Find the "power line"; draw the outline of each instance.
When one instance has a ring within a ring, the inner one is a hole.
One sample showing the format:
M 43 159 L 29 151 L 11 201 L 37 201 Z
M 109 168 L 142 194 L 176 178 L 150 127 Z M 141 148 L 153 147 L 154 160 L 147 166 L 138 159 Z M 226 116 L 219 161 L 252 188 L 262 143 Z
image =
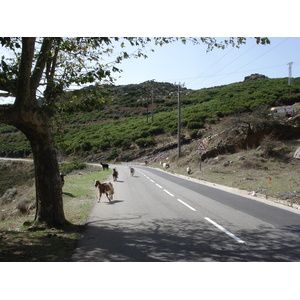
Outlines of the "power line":
M 199 78 L 205 73 L 213 67 L 218 63 L 227 55 L 234 49 L 232 48 L 231 50 L 226 53 L 218 60 L 208 68 L 192 80 L 187 84 L 190 84 L 195 80 Z
M 219 72 L 224 69 L 229 65 L 238 59 L 242 56 L 244 55 L 255 47 L 257 45 L 253 45 L 253 46 L 243 53 L 231 61 L 223 67 L 213 74 L 209 76 L 205 79 L 200 82 L 197 83 L 197 85 L 205 81 L 211 77 L 216 75 Z
M 255 61 L 271 51 L 283 43 L 287 40 L 289 39 L 289 37 L 287 38 L 279 43 L 280 44 L 275 45 L 275 46 L 259 56 L 253 60 L 239 68 L 234 71 L 230 73 L 224 77 L 212 83 L 213 84 L 225 78 L 230 75 L 234 74 L 237 71 L 241 69 Z

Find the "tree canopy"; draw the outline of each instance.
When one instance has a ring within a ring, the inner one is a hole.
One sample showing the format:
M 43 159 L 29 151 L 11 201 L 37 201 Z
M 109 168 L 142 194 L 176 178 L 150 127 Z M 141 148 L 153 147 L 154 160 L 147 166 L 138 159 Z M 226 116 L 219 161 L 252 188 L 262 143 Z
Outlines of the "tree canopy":
M 23 40 L 31 40 L 32 54 L 33 63 L 29 72 L 31 89 L 36 90 L 38 96 L 41 104 L 49 106 L 53 104 L 64 91 L 74 85 L 81 85 L 93 83 L 113 82 L 114 78 L 113 76 L 114 72 L 121 72 L 119 66 L 123 60 L 133 57 L 142 57 L 147 58 L 144 49 L 147 44 L 163 46 L 165 44 L 177 42 L 199 44 L 207 44 L 207 51 L 212 51 L 215 47 L 223 49 L 230 45 L 236 47 L 246 43 L 246 38 L 242 37 L 224 39 L 219 41 L 217 38 L 205 37 L 198 38 L 158 37 L 153 38 L 139 37 L 112 38 L 104 37 L 76 37 L 72 38 L 50 37 L 48 38 L 24 38 Z M 1 58 L 0 73 L 0 90 L 5 91 L 7 96 L 17 96 L 18 87 L 17 80 L 20 71 L 22 52 L 25 56 L 21 38 L 5 37 L 0 38 L 1 47 L 6 50 Z M 270 42 L 267 38 L 261 38 L 257 37 L 255 41 L 259 44 L 266 44 Z M 112 57 L 111 63 L 106 63 L 104 57 Z M 130 51 L 131 48 L 135 50 Z

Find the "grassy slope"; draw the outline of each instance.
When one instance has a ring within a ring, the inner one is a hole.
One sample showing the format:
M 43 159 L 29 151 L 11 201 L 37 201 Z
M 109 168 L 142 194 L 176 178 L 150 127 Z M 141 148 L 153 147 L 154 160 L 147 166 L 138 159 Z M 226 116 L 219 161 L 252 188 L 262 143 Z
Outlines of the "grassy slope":
M 66 176 L 63 191 L 64 206 L 65 216 L 73 225 L 63 230 L 39 228 L 41 230 L 31 231 L 29 225 L 33 221 L 34 215 L 34 210 L 24 215 L 16 212 L 15 208 L 18 202 L 22 201 L 23 197 L 33 198 L 34 189 L 25 186 L 17 186 L 18 191 L 25 189 L 28 194 L 18 193 L 10 204 L 1 205 L 0 238 L 0 261 L 37 261 L 41 262 L 46 261 L 64 261 L 68 260 L 75 246 L 79 233 L 82 229 L 82 223 L 88 216 L 91 209 L 95 202 L 95 190 L 93 184 L 93 179 L 105 180 L 110 175 L 111 171 L 100 171 L 100 167 L 89 167 L 79 172 L 80 171 L 76 171 Z M 20 162 L 18 170 L 10 167 L 10 173 L 18 173 L 22 168 Z M 29 169 L 27 164 L 22 167 Z M 8 175 L 7 170 L 5 175 Z M 12 183 L 11 187 L 15 186 Z
M 162 133 L 173 136 L 177 134 L 177 92 L 168 90 L 157 94 L 154 111 L 154 123 L 146 121 L 144 102 L 148 95 L 142 93 L 142 85 L 130 85 L 116 88 L 113 101 L 108 100 L 108 106 L 102 110 L 75 114 L 56 120 L 60 134 L 57 138 L 59 143 L 63 143 L 66 154 L 75 154 L 85 157 L 89 156 L 100 157 L 104 151 L 108 159 L 121 158 L 123 150 L 133 150 L 137 147 L 147 150 L 159 137 Z M 267 79 L 241 82 L 218 87 L 193 91 L 183 91 L 182 96 L 182 127 L 187 138 L 191 136 L 196 137 L 199 129 L 210 124 L 218 122 L 221 117 L 243 112 L 250 112 L 260 105 L 268 107 L 281 104 L 290 104 L 300 100 L 300 78 L 295 78 L 292 86 L 287 86 L 287 78 L 275 79 Z M 8 155 L 21 156 L 30 153 L 30 147 L 24 136 L 10 127 L 5 125 L 0 127 L 0 152 L 2 156 Z M 148 110 L 151 111 L 151 104 Z

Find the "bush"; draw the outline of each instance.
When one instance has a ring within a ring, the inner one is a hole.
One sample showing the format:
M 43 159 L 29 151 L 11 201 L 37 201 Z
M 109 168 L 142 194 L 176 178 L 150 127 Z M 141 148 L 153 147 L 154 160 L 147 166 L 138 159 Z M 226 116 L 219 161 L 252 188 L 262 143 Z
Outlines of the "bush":
M 66 174 L 71 173 L 73 171 L 77 170 L 81 170 L 85 168 L 86 168 L 86 164 L 79 159 L 75 157 L 71 158 L 71 159 L 69 163 L 62 164 L 60 169 L 61 171 L 61 173 Z
M 150 137 L 146 138 L 140 138 L 136 140 L 135 139 L 135 143 L 140 147 L 143 148 L 153 145 L 155 145 L 155 141 L 154 138 Z
M 152 127 L 148 130 L 148 133 L 151 135 L 157 135 L 162 134 L 164 133 L 164 129 L 162 127 L 158 126 L 154 126 Z
M 199 134 L 198 136 L 198 130 L 196 129 L 195 129 L 190 132 L 190 136 L 193 140 L 194 139 L 198 138 Z
M 112 149 L 108 157 L 108 160 L 112 160 L 117 158 L 118 156 L 118 154 L 117 149 Z
M 190 121 L 192 122 L 188 122 L 187 127 L 189 129 L 198 129 L 203 128 L 204 125 L 203 122 L 198 122 Z

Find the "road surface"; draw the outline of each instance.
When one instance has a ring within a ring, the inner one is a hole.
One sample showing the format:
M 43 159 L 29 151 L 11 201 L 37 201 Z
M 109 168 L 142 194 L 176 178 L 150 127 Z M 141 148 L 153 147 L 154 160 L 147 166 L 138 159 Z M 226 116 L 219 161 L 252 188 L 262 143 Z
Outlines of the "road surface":
M 152 168 L 139 166 L 134 166 L 135 172 L 134 176 L 130 175 L 129 166 L 117 165 L 119 177 L 117 182 L 113 182 L 115 190 L 114 201 L 110 204 L 105 195 L 102 196 L 100 203 L 96 203 L 87 221 L 85 230 L 72 257 L 71 261 L 114 262 L 155 262 L 184 261 L 195 262 L 218 261 L 224 262 L 269 261 L 300 261 L 300 216 L 298 210 L 271 205 L 219 189 L 214 188 Z

